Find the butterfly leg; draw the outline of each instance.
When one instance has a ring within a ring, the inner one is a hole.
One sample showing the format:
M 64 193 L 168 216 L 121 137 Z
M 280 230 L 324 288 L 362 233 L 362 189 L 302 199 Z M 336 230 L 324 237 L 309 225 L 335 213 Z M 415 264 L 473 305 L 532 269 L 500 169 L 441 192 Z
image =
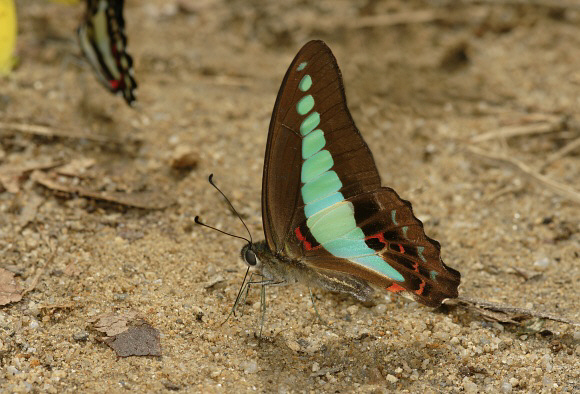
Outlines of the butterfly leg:
M 312 304 L 316 314 L 318 318 L 322 324 L 328 327 L 329 325 L 321 316 L 316 306 L 316 302 L 315 301 L 314 296 L 310 287 L 308 287 L 311 299 Z
M 266 305 L 266 286 L 270 286 L 281 285 L 285 283 L 285 281 L 267 280 L 259 282 L 254 282 L 254 284 L 261 284 L 260 301 L 261 319 L 260 323 L 260 327 L 259 338 L 262 338 L 262 334 L 263 328 L 265 322 L 266 310 L 267 306 Z
M 260 339 L 262 337 L 262 333 L 265 320 L 266 310 L 266 302 L 265 289 L 266 289 L 265 285 L 262 285 L 260 295 L 261 318 L 260 327 L 260 331 L 259 335 Z
M 263 276 L 256 272 L 252 272 L 249 279 L 247 283 L 244 284 L 240 292 L 240 295 L 243 294 L 243 296 L 237 298 L 235 303 L 234 306 L 234 310 L 233 312 L 235 316 L 235 310 L 240 303 L 241 303 L 242 307 L 242 311 L 240 312 L 240 316 L 243 316 L 243 309 L 246 303 L 246 300 L 249 293 L 251 284 L 258 284 L 262 282 L 263 281 L 255 281 L 253 280 L 254 276 Z
M 219 326 L 225 324 L 233 314 L 235 317 L 235 312 L 240 302 L 244 305 L 250 288 L 250 284 L 260 283 L 261 281 L 254 282 L 253 279 L 254 275 L 259 275 L 259 273 L 254 273 L 250 274 L 249 282 L 246 282 L 247 274 L 248 276 L 249 268 L 245 275 L 243 280 L 242 285 L 237 295 L 233 306 L 225 320 Z M 243 310 L 242 313 L 243 315 Z

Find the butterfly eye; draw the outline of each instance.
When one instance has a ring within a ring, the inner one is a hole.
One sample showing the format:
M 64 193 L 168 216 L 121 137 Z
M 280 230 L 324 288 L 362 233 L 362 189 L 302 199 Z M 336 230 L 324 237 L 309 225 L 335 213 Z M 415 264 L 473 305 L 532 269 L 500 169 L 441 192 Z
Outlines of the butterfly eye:
M 257 260 L 255 254 L 252 250 L 248 248 L 245 252 L 244 258 L 246 263 L 251 266 L 255 266 L 257 262 Z

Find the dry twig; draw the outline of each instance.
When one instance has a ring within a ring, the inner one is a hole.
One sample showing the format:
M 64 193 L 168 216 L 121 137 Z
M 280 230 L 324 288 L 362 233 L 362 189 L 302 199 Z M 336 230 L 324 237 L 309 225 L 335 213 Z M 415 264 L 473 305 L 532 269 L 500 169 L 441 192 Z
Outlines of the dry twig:
M 501 127 L 501 128 L 484 133 L 473 137 L 470 142 L 477 143 L 491 139 L 502 138 L 506 139 L 512 137 L 535 134 L 540 134 L 556 132 L 561 130 L 561 123 L 541 122 L 531 124 Z
M 446 302 L 448 304 L 457 304 L 465 306 L 503 314 L 507 315 L 510 320 L 509 316 L 525 316 L 542 318 L 560 322 L 580 327 L 580 323 L 551 314 L 524 308 L 515 307 L 510 305 L 495 303 L 470 297 L 461 296 L 456 299 L 452 299 Z
M 580 137 L 579 137 L 566 145 L 548 157 L 542 166 L 542 169 L 546 167 L 550 164 L 560 159 L 575 150 L 580 148 Z
M 52 137 L 61 137 L 81 139 L 85 139 L 100 142 L 107 142 L 111 140 L 110 138 L 93 134 L 85 134 L 69 130 L 55 129 L 46 126 L 18 123 L 0 122 L 0 129 L 15 131 L 28 134 Z
M 555 181 L 533 170 L 525 164 L 513 158 L 497 154 L 485 152 L 485 151 L 474 146 L 469 146 L 468 150 L 476 155 L 508 165 L 516 169 L 536 182 L 546 187 L 556 194 L 560 195 L 562 197 L 580 204 L 580 192 L 564 184 Z

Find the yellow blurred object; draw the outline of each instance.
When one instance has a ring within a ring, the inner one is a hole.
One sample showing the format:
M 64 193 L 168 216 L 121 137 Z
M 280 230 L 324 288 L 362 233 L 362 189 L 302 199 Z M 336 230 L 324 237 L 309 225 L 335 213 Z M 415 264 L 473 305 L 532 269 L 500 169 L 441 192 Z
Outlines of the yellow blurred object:
M 74 5 L 79 3 L 79 0 L 52 0 L 53 2 L 58 3 L 69 5 Z
M 7 74 L 10 72 L 14 64 L 14 60 L 13 53 L 16 41 L 17 27 L 15 7 L 13 0 L 0 0 L 0 75 Z

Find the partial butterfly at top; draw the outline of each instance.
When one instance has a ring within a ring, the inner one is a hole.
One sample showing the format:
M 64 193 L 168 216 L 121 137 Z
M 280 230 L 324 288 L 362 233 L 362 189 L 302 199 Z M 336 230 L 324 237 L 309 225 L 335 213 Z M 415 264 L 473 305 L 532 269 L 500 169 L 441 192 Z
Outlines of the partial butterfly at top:
M 92 66 L 100 82 L 112 93 L 122 94 L 126 102 L 131 106 L 135 101 L 135 91 L 137 85 L 133 76 L 133 61 L 126 48 L 127 40 L 124 30 L 123 8 L 124 0 L 87 0 L 87 9 L 83 20 L 77 31 L 81 48 L 84 54 Z
M 276 100 L 269 129 L 263 173 L 262 198 L 262 214 L 266 241 L 248 243 L 241 251 L 242 258 L 262 276 L 261 286 L 278 285 L 298 282 L 352 295 L 360 300 L 367 300 L 373 291 L 372 285 L 397 293 L 405 291 L 418 301 L 432 307 L 439 306 L 444 299 L 457 297 L 461 273 L 444 264 L 440 257 L 440 244 L 425 235 L 422 222 L 415 217 L 409 202 L 401 199 L 393 189 L 381 186 L 379 175 L 370 150 L 357 129 L 347 107 L 341 74 L 331 50 L 321 41 L 311 41 L 300 50 L 287 71 Z

